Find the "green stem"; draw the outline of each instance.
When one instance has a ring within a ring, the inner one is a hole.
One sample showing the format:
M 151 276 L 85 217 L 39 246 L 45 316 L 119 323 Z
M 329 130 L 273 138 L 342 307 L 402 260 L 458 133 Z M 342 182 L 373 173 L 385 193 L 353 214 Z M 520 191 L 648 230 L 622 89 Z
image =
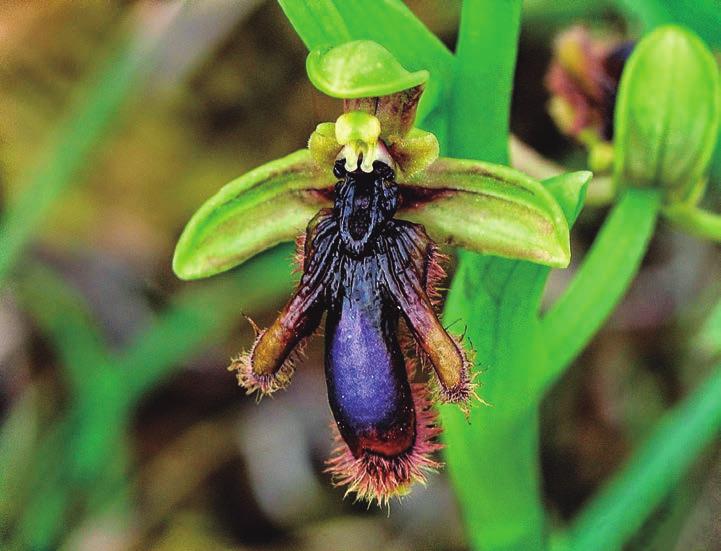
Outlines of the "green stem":
M 700 453 L 721 432 L 721 365 L 718 365 L 707 380 L 680 405 L 665 415 L 648 440 L 632 457 L 627 464 L 584 510 L 558 548 L 571 549 L 596 550 L 619 549 L 625 541 L 639 529 L 647 518 L 673 489 Z
M 491 410 L 475 408 L 468 424 L 456 408 L 444 407 L 441 413 L 448 445 L 446 453 L 450 473 L 460 501 L 471 544 L 477 549 L 537 549 L 543 547 L 544 535 L 543 509 L 540 499 L 537 454 L 537 413 L 531 409 L 524 415 L 516 415 L 518 402 L 506 398 L 517 394 L 519 378 L 506 371 L 524 363 L 510 349 L 526 353 L 529 347 L 513 347 L 532 332 L 534 308 L 523 302 L 523 296 L 509 292 L 529 281 L 527 271 L 538 267 L 523 263 L 460 252 L 458 269 L 450 288 L 444 315 L 447 324 L 461 320 L 469 324 L 468 337 L 477 348 L 477 361 L 480 366 L 492 366 L 493 370 L 483 374 L 483 396 L 495 406 Z M 463 3 L 454 84 L 450 109 L 447 153 L 452 156 L 507 163 L 511 90 L 515 65 L 521 6 L 521 1 L 470 0 Z
M 614 207 L 604 224 L 591 249 L 565 293 L 549 311 L 542 322 L 543 340 L 548 351 L 549 362 L 543 371 L 536 371 L 534 388 L 540 397 L 578 355 L 606 320 L 629 286 L 640 265 L 655 227 L 660 207 L 660 196 L 654 190 L 628 189 Z
M 455 75 L 449 117 L 448 154 L 452 156 L 508 164 L 509 119 L 511 96 L 520 22 L 521 2 L 517 0 L 470 0 L 463 2 L 456 56 Z
M 686 232 L 701 238 L 717 242 L 721 242 L 721 215 L 702 209 L 695 207 L 671 207 L 665 208 L 663 212 L 664 216 L 678 228 Z

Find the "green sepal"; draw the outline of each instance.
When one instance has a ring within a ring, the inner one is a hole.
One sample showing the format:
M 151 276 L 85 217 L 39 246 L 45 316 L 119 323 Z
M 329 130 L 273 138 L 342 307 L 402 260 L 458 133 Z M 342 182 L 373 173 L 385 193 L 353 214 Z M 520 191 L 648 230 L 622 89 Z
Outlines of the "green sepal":
M 407 71 L 386 48 L 370 40 L 356 40 L 331 48 L 322 48 L 314 50 L 307 56 L 306 67 L 308 77 L 315 87 L 329 96 L 344 99 L 384 96 L 419 86 L 428 80 L 429 73 L 424 70 L 413 72 Z
M 174 274 L 185 280 L 204 278 L 233 268 L 262 251 L 282 242 L 293 240 L 304 231 L 309 221 L 320 209 L 331 205 L 330 197 L 335 180 L 330 170 L 321 170 L 311 158 L 309 151 L 304 149 L 261 166 L 228 183 L 196 212 L 185 228 L 176 247 L 173 263 Z
M 425 171 L 399 184 L 406 201 L 397 217 L 424 225 L 429 234 L 436 242 L 457 246 L 480 253 L 530 261 L 554 267 L 566 267 L 570 260 L 569 229 L 564 212 L 548 190 L 542 184 L 511 168 L 476 161 L 440 158 Z
M 700 196 L 703 190 L 696 189 L 707 169 L 717 137 L 721 110 L 721 87 L 718 68 L 712 54 L 699 38 L 684 28 L 672 25 L 658 28 L 640 42 L 628 60 L 621 79 L 615 113 L 614 160 L 614 175 L 619 186 L 656 187 L 664 189 L 666 202 L 690 201 L 692 195 Z

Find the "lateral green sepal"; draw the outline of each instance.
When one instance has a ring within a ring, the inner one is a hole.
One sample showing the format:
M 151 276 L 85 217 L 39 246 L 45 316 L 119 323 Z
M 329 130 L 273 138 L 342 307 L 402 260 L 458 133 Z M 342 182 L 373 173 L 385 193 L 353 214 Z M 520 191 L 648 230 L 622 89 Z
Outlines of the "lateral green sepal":
M 511 168 L 476 161 L 440 158 L 426 170 L 409 179 L 399 183 L 405 201 L 398 213 L 399 217 L 424 225 L 430 236 L 437 242 L 461 247 L 475 252 L 531 261 L 554 267 L 566 267 L 570 260 L 569 230 L 564 212 L 548 190 L 542 184 Z
M 331 205 L 330 198 L 335 179 L 329 170 L 321 170 L 311 158 L 309 151 L 304 149 L 261 166 L 226 184 L 195 213 L 185 228 L 177 244 L 173 260 L 173 270 L 178 277 L 185 280 L 204 278 L 233 268 L 255 255 L 281 242 L 293 240 L 304 231 L 307 224 L 320 209 Z

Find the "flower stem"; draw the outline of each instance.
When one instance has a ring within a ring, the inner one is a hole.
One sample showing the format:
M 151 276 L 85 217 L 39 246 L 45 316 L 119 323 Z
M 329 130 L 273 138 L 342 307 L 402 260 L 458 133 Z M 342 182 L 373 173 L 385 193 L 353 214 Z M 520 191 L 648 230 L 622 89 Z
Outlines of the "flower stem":
M 461 251 L 458 270 L 451 285 L 444 315 L 447 324 L 460 320 L 469 324 L 469 338 L 477 347 L 478 365 L 493 367 L 493 372 L 484 373 L 482 394 L 494 407 L 473 410 L 468 424 L 460 412 L 450 407 L 442 408 L 442 417 L 448 443 L 447 460 L 473 547 L 487 549 L 538 549 L 543 547 L 544 535 L 543 507 L 540 501 L 537 453 L 537 412 L 532 408 L 524 415 L 517 415 L 517 401 L 507 397 L 516 395 L 524 377 L 508 372 L 524 364 L 508 345 L 533 334 L 534 310 L 530 303 L 516 308 L 515 289 L 536 279 L 526 272 L 539 269 L 527 263 L 487 257 Z M 521 2 L 517 0 L 470 0 L 463 3 L 448 128 L 447 153 L 452 156 L 507 163 L 510 102 L 520 20 Z M 523 354 L 532 353 L 531 347 L 511 347 Z M 484 274 L 491 278 L 486 287 L 480 282 Z M 494 296 L 494 283 L 499 294 Z
M 660 208 L 660 195 L 654 190 L 633 188 L 626 191 L 611 211 L 592 247 L 565 293 L 551 309 L 542 321 L 541 329 L 548 354 L 548 362 L 546 372 L 537 371 L 535 387 L 538 393 L 538 399 L 578 355 L 607 318 L 625 293 L 639 267 L 655 228 Z

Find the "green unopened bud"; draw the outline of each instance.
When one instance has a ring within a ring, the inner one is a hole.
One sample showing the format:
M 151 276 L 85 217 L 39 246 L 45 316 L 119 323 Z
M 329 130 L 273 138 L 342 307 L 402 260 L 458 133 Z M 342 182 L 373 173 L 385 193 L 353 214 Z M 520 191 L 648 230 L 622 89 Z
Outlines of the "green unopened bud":
M 710 157 L 717 137 L 721 104 L 721 88 L 718 69 L 711 53 L 697 36 L 679 26 L 665 26 L 654 31 L 640 42 L 629 59 L 622 76 L 615 115 L 615 134 L 614 175 L 619 186 L 657 187 L 662 189 L 667 203 L 684 201 L 690 202 L 701 196 Z

